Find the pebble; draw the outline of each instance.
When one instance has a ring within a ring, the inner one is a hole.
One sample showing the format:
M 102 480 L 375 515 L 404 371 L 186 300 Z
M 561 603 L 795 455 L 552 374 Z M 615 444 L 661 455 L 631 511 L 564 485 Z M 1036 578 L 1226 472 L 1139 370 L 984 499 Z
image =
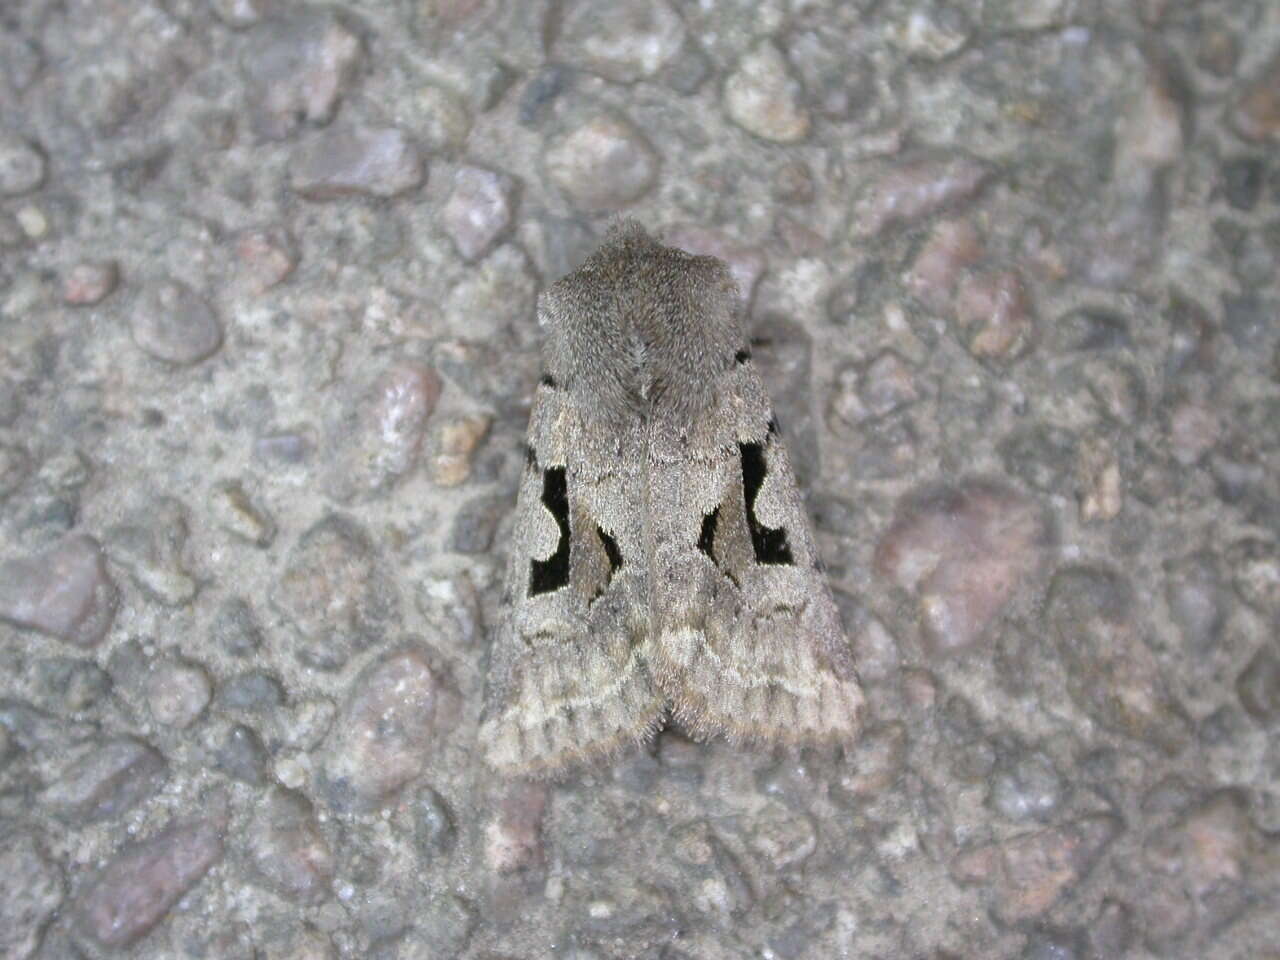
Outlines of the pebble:
M 442 487 L 454 487 L 462 485 L 470 476 L 475 453 L 488 433 L 492 422 L 492 417 L 487 414 L 476 413 L 451 417 L 443 422 L 438 429 L 432 451 L 428 459 L 428 473 L 435 484 Z
M 1182 157 L 1185 147 L 1185 129 L 1189 107 L 1181 82 L 1156 60 L 1148 61 L 1141 92 L 1133 101 L 1120 127 L 1113 160 L 1114 175 L 1121 181 L 1134 169 L 1153 171 L 1167 168 Z
M 398 606 L 394 584 L 388 581 L 373 555 L 372 544 L 364 529 L 348 518 L 332 515 L 319 522 L 300 537 L 272 594 L 272 600 L 301 636 L 295 652 L 305 662 L 322 669 L 337 669 L 355 652 L 382 638 Z
M 16 210 L 15 217 L 19 226 L 28 239 L 34 241 L 42 240 L 48 235 L 50 227 L 49 219 L 42 208 L 34 204 L 25 204 Z
M 101 705 L 112 692 L 112 682 L 110 676 L 95 663 L 90 660 L 66 657 L 54 657 L 39 661 L 36 667 L 36 690 L 53 705 L 56 713 L 80 713 Z
M 1227 550 L 1226 559 L 1236 593 L 1249 606 L 1269 617 L 1275 622 L 1280 622 L 1280 549 L 1274 540 L 1251 537 L 1234 542 Z
M 484 256 L 511 227 L 513 218 L 516 188 L 515 181 L 507 175 L 478 167 L 462 167 L 455 173 L 453 190 L 442 211 L 443 226 L 464 260 L 474 261 Z
M 1099 958 L 1127 956 L 1133 944 L 1134 934 L 1134 923 L 1131 909 L 1125 904 L 1117 900 L 1108 898 L 1101 905 L 1096 916 L 1086 925 L 1085 936 L 1092 957 Z
M 767 867 L 776 871 L 785 871 L 799 868 L 818 848 L 818 834 L 812 818 L 805 813 L 792 811 L 781 803 L 771 802 L 753 815 L 749 831 L 749 842 L 752 849 Z
M 514 781 L 504 786 L 503 792 L 496 805 L 496 813 L 486 826 L 484 836 L 484 858 L 489 870 L 501 876 L 531 869 L 543 862 L 543 822 L 549 797 L 548 787 L 543 783 L 528 781 Z
M 119 270 L 115 261 L 104 261 L 79 263 L 72 267 L 63 277 L 62 294 L 64 302 L 73 306 L 84 306 L 97 304 L 116 289 L 119 277 Z
M 1042 753 L 1033 751 L 1020 754 L 1013 763 L 998 771 L 993 778 L 988 799 L 992 807 L 1009 820 L 1017 821 L 1050 819 L 1062 803 L 1065 787 L 1063 780 L 1049 757 Z
M 188 727 L 203 714 L 212 696 L 212 682 L 205 668 L 197 662 L 180 659 L 168 659 L 153 666 L 146 679 L 147 703 L 152 717 L 160 726 L 179 730 Z
M 545 155 L 545 165 L 548 177 L 567 197 L 576 208 L 589 212 L 618 210 L 640 199 L 654 185 L 658 170 L 658 157 L 647 141 L 630 123 L 612 116 L 599 115 L 554 140 Z
M 1236 691 L 1241 703 L 1249 714 L 1262 723 L 1271 723 L 1280 718 L 1280 656 L 1264 645 L 1250 660 L 1236 681 Z
M 336 13 L 320 7 L 294 7 L 282 16 L 265 21 L 251 31 L 240 58 L 248 89 L 251 126 L 259 137 L 270 140 L 283 140 L 297 132 L 304 123 L 320 127 L 330 121 L 342 96 L 355 78 L 362 56 L 361 40 Z
M 939 0 L 926 0 L 926 2 L 912 6 L 904 21 L 897 25 L 897 29 L 890 33 L 890 38 L 909 55 L 934 62 L 943 60 L 955 54 L 966 45 L 973 29 L 968 19 L 959 7 Z
M 1092 436 L 1084 438 L 1079 447 L 1075 478 L 1081 520 L 1086 524 L 1113 520 L 1121 513 L 1124 501 L 1124 483 L 1118 458 L 1110 441 Z
M 1184 747 L 1189 737 L 1188 723 L 1166 692 L 1159 665 L 1142 635 L 1141 625 L 1136 619 L 1132 584 L 1115 572 L 1086 565 L 1068 565 L 1056 571 L 1051 581 L 1043 614 L 1049 637 L 1053 638 L 1066 669 L 1069 692 L 1079 705 L 1102 724 L 1172 753 Z
M 457 837 L 455 817 L 444 799 L 431 787 L 423 786 L 414 795 L 412 810 L 418 851 L 433 857 L 447 853 L 454 847 Z
M 218 483 L 211 492 L 208 503 L 212 514 L 222 529 L 247 543 L 260 548 L 268 547 L 273 541 L 277 531 L 276 524 L 270 513 L 245 491 L 241 480 L 229 480 Z
M 258 805 L 246 837 L 253 871 L 268 888 L 294 904 L 317 904 L 328 897 L 335 870 L 335 859 L 320 827 L 311 804 L 302 793 L 276 787 Z
M 1028 295 L 1019 273 L 1013 270 L 969 273 L 962 278 L 956 295 L 955 308 L 957 322 L 966 335 L 968 350 L 979 359 L 1009 360 L 1023 353 L 1027 347 L 1032 329 L 1032 320 Z
M 315 442 L 307 431 L 288 431 L 269 434 L 256 438 L 253 449 L 255 458 L 268 464 L 288 466 L 306 463 L 315 447 Z
M 40 802 L 59 818 L 72 823 L 94 823 L 117 819 L 156 793 L 168 778 L 168 765 L 160 753 L 145 743 L 128 737 L 95 741 L 86 747 L 80 757 L 67 765 L 40 795 Z
M 416 144 L 400 129 L 392 127 L 360 127 L 344 125 L 329 128 L 315 135 L 295 148 L 289 164 L 289 183 L 294 191 L 310 200 L 325 201 L 356 195 L 378 198 L 392 198 L 419 188 L 426 178 L 426 164 Z
M 32 144 L 10 133 L 0 130 L 0 196 L 15 196 L 32 192 L 44 182 L 46 174 L 46 161 L 43 153 Z
M 35 80 L 43 64 L 43 58 L 36 47 L 16 33 L 5 31 L 0 33 L 0 80 L 6 80 L 14 90 L 20 92 L 28 88 Z
M 748 132 L 765 140 L 778 143 L 796 143 L 807 138 L 811 122 L 809 113 L 803 104 L 803 90 L 782 53 L 770 40 L 759 44 L 745 55 L 725 81 L 723 95 L 725 110 L 732 121 Z
M 20 488 L 31 472 L 31 459 L 29 453 L 21 446 L 4 444 L 0 444 L 0 503 Z M 5 422 L 0 416 L 0 423 Z
M 1078 0 L 1005 0 L 1001 2 L 983 5 L 983 16 L 991 26 L 1000 29 L 1038 30 L 1050 27 L 1061 27 L 1071 23 L 1079 8 Z
M 473 268 L 450 290 L 442 309 L 446 322 L 454 329 L 465 332 L 468 337 L 500 341 L 511 337 L 513 328 L 518 331 L 535 315 L 538 284 L 528 257 L 517 244 L 504 244 Z M 507 383 L 511 382 L 511 364 L 506 363 L 503 376 Z
M 336 495 L 345 500 L 358 492 L 367 495 L 375 495 L 389 490 L 416 466 L 428 420 L 441 394 L 442 383 L 435 371 L 425 366 L 401 362 L 383 372 L 365 397 L 342 419 L 339 428 L 346 449 L 336 458 L 335 472 L 330 477 L 330 487 Z
M 238 711 L 261 712 L 273 710 L 281 706 L 285 701 L 285 692 L 278 679 L 260 669 L 235 675 L 221 685 L 218 695 L 218 705 L 224 709 Z
M 85 535 L 74 535 L 45 551 L 32 557 L 12 559 L 0 565 L 0 618 L 22 628 L 33 629 L 81 647 L 94 647 L 107 635 L 115 616 L 120 592 L 106 570 L 105 558 L 97 541 Z
M 999 481 L 973 479 L 958 484 L 920 489 L 899 503 L 894 520 L 877 545 L 874 563 L 877 573 L 918 597 L 926 638 L 936 654 L 975 644 L 998 613 L 1042 563 L 1053 532 L 1036 503 Z
M 472 119 L 465 105 L 459 97 L 451 91 L 438 85 L 429 84 L 420 89 L 407 105 L 407 120 L 416 140 L 427 154 L 455 154 L 464 147 L 471 128 Z
M 235 724 L 219 732 L 217 741 L 213 748 L 213 764 L 215 768 L 233 779 L 255 787 L 264 785 L 268 780 L 271 767 L 271 757 L 259 736 L 253 729 L 241 724 Z
M 299 750 L 306 751 L 314 750 L 326 737 L 337 714 L 337 707 L 331 700 L 321 697 L 302 699 L 289 709 L 282 718 L 280 728 L 285 742 Z
M 1258 142 L 1280 140 L 1280 54 L 1276 54 L 1243 89 L 1231 111 L 1230 118 L 1235 131 L 1246 140 Z
M 259 23 L 270 10 L 270 0 L 210 0 L 209 6 L 216 17 L 225 24 L 234 29 L 243 29 Z
M 298 262 L 298 254 L 294 240 L 288 229 L 280 225 L 270 225 L 241 231 L 236 237 L 235 251 L 249 289 L 256 296 L 283 282 L 294 270 Z
M 1033 426 L 1016 429 L 999 442 L 998 449 L 1006 471 L 1033 489 L 1052 494 L 1061 492 L 1070 480 L 1077 438 L 1068 430 L 1050 425 L 1038 424 Z
M 623 0 L 602 4 L 587 0 L 575 0 L 565 9 L 555 48 L 558 58 L 573 66 L 599 75 L 616 83 L 629 83 L 652 77 L 680 53 L 685 40 L 685 30 L 682 19 L 665 0 Z
M 983 256 L 984 247 L 976 229 L 968 219 L 947 219 L 937 224 L 930 233 L 905 278 L 908 289 L 932 311 L 939 313 L 952 307 L 955 288 L 966 268 L 971 266 Z
M 550 64 L 537 71 L 528 81 L 521 94 L 517 116 L 521 125 L 529 129 L 538 129 L 551 112 L 557 98 L 572 86 L 576 75 L 574 70 L 559 64 Z
M 456 512 L 448 541 L 450 550 L 463 554 L 484 554 L 491 549 L 498 526 L 511 508 L 512 499 L 509 495 L 495 494 L 475 497 L 464 504 Z
M 83 934 L 98 947 L 111 949 L 132 946 L 161 921 L 186 893 L 191 890 L 223 855 L 222 827 L 211 819 L 171 825 L 155 836 L 130 847 L 113 858 L 87 889 L 77 905 L 76 922 Z
M 1219 575 L 1213 556 L 1203 552 L 1165 564 L 1166 600 L 1186 643 L 1200 654 L 1206 653 L 1216 645 L 1227 614 L 1227 605 Z
M 905 726 L 900 723 L 893 723 L 868 730 L 853 747 L 850 753 L 851 764 L 840 771 L 839 779 L 833 784 L 833 798 L 845 806 L 856 807 L 891 790 L 903 774 L 909 742 Z
M 240 598 L 230 598 L 220 606 L 210 625 L 209 638 L 212 645 L 234 656 L 247 656 L 261 648 L 263 641 L 262 633 L 252 609 L 246 601 Z
M 421 773 L 437 737 L 449 724 L 448 710 L 456 708 L 441 685 L 441 677 L 423 650 L 411 647 L 392 652 L 367 667 L 355 681 L 335 729 L 324 747 L 324 790 L 329 806 L 338 811 L 373 808 L 392 797 L 398 790 Z
M 1176 404 L 1169 413 L 1168 428 L 1170 453 L 1176 461 L 1186 467 L 1196 464 L 1212 451 L 1221 437 L 1223 425 L 1216 411 L 1205 403 L 1195 399 L 1189 399 Z
M 1197 32 L 1196 62 L 1199 67 L 1218 78 L 1225 78 L 1234 74 L 1238 65 L 1240 53 L 1240 41 L 1234 33 L 1220 24 L 1209 21 L 1203 24 Z
M 14 960 L 27 960 L 37 954 L 46 930 L 61 907 L 65 897 L 65 880 L 62 869 L 45 853 L 45 845 L 37 836 L 22 829 L 8 829 L 0 837 L 0 875 L 8 879 L 0 886 L 0 956 Z
M 1223 194 L 1230 205 L 1236 209 L 1247 212 L 1253 210 L 1261 196 L 1266 174 L 1266 167 L 1262 158 L 1251 156 L 1240 156 L 1223 160 L 1220 177 Z
M 848 121 L 866 112 L 876 98 L 875 73 L 871 60 L 864 54 L 851 51 L 846 37 L 835 31 L 806 30 L 798 32 L 789 37 L 786 46 L 787 61 L 793 64 L 803 84 L 806 102 L 821 116 L 834 121 Z
M 129 571 L 134 582 L 150 599 L 169 607 L 182 607 L 188 605 L 198 593 L 199 585 L 184 567 L 183 555 L 189 532 L 186 507 L 174 497 L 160 497 L 145 507 L 135 510 L 125 522 L 112 528 L 109 533 L 114 558 Z
M 658 74 L 657 79 L 679 94 L 687 97 L 697 93 L 712 75 L 713 67 L 709 59 L 698 43 L 687 38 L 680 51 L 675 57 L 668 61 Z
M 975 847 L 961 852 L 951 862 L 952 875 L 960 883 L 978 883 L 988 890 L 991 906 L 998 919 L 1006 923 L 1024 923 L 1043 915 L 1076 885 L 1121 831 L 1122 827 L 1118 819 L 1097 813 L 1056 827 L 1017 835 L 1007 840 Z
M 480 913 L 470 901 L 453 894 L 444 894 L 423 904 L 421 914 L 416 921 L 418 928 L 401 941 L 396 958 L 406 960 L 428 960 L 440 956 L 460 956 L 467 946 L 480 920 Z
M 853 432 L 867 421 L 883 417 L 913 404 L 919 397 L 912 369 L 893 351 L 883 351 L 870 360 L 863 370 L 853 366 L 847 366 L 838 371 L 833 385 L 830 413 L 834 426 L 847 432 Z
M 208 301 L 185 284 L 172 278 L 147 283 L 132 307 L 131 329 L 134 343 L 150 356 L 179 367 L 193 365 L 217 353 L 223 342 L 223 329 L 220 319 Z
M 853 239 L 860 241 L 875 237 L 890 226 L 910 224 L 943 209 L 972 199 L 992 177 L 992 170 L 982 161 L 960 154 L 949 154 L 944 156 L 919 156 L 903 158 L 873 180 L 856 203 L 852 220 Z

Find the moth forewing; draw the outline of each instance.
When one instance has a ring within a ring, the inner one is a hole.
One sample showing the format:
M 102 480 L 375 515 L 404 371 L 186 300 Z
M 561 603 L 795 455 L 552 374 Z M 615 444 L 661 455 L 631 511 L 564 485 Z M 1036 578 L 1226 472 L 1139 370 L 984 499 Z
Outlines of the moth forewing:
M 770 742 L 850 739 L 859 729 L 864 700 L 773 412 L 740 327 L 732 281 L 724 264 L 659 245 L 635 224 L 622 223 L 578 271 L 557 282 L 539 302 L 546 368 L 531 410 L 526 471 L 520 488 L 503 616 L 495 637 L 482 738 L 490 764 L 512 774 L 551 774 L 651 736 L 669 712 L 694 735 Z

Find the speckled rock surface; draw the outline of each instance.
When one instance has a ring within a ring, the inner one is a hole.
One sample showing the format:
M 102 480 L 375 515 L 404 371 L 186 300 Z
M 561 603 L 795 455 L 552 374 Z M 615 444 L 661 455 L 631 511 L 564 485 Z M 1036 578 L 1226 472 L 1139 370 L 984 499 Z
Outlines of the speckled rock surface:
M 0 949 L 2 960 L 364 960 L 633 960 L 1275 958 L 1280 934 L 1280 8 L 1273 0 L 413 0 L 23 0 L 0 11 Z M 537 293 L 583 260 L 617 212 L 732 267 L 868 693 L 867 730 L 843 751 L 770 752 L 688 740 L 680 730 L 561 783 L 498 783 L 480 766 L 475 737 L 538 356 Z

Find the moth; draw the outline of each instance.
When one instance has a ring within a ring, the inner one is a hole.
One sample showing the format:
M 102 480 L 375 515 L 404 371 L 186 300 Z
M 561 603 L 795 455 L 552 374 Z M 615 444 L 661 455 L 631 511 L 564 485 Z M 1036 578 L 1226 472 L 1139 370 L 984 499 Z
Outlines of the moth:
M 634 222 L 615 224 L 599 249 L 576 271 L 553 284 L 538 300 L 545 370 L 533 399 L 501 615 L 491 649 L 481 742 L 490 766 L 514 775 L 549 776 L 653 736 L 669 716 L 697 740 L 721 734 L 733 741 L 793 742 L 850 740 L 859 730 L 864 701 L 854 661 L 830 593 L 779 429 L 740 323 L 737 288 L 724 262 L 661 245 Z

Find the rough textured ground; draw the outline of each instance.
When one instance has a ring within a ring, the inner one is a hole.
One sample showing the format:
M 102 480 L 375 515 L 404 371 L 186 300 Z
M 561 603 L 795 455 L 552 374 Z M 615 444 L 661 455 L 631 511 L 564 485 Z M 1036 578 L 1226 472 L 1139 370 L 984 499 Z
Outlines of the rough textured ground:
M 734 958 L 1277 957 L 1280 929 L 1280 8 L 1274 0 L 613 0 L 357 0 L 335 8 L 269 0 L 20 0 L 0 5 L 0 953 L 14 958 Z M 870 728 L 841 756 L 754 753 L 665 733 L 649 748 L 555 786 L 496 784 L 480 770 L 473 740 L 537 354 L 536 291 L 578 263 L 620 209 L 689 249 L 719 253 L 733 264 L 869 692 Z

